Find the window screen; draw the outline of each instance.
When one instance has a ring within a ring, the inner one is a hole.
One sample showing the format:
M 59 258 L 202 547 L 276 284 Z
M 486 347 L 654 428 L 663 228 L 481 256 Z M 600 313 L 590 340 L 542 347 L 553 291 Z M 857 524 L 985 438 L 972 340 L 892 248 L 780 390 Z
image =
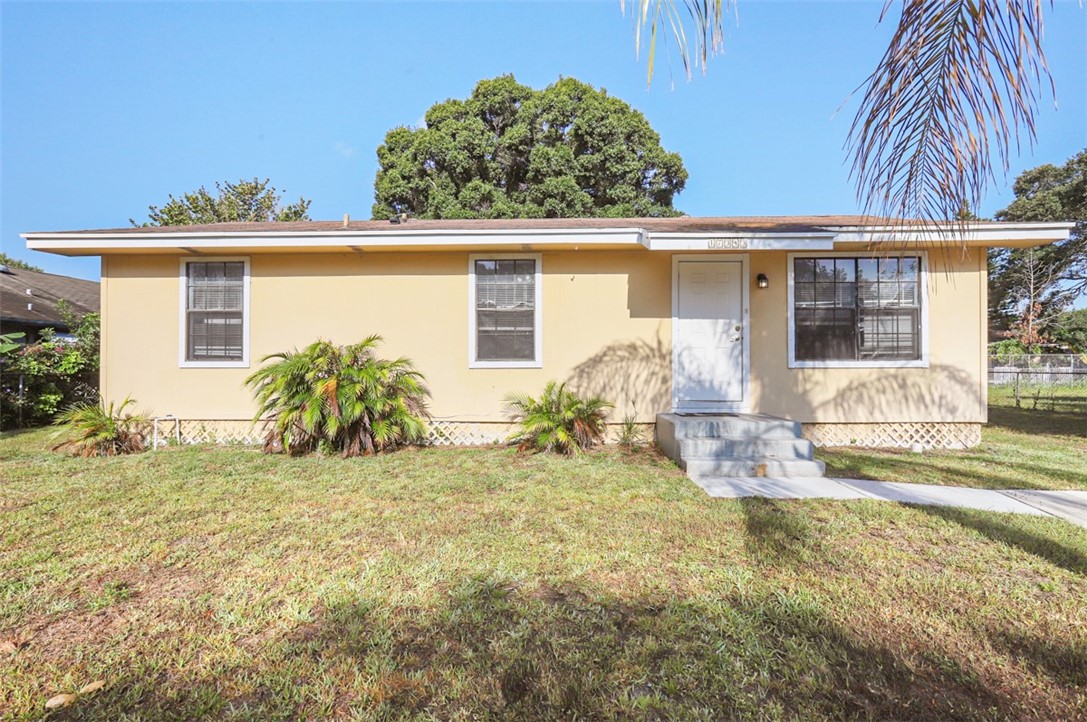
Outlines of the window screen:
M 536 261 L 532 259 L 475 260 L 476 361 L 531 361 L 535 359 L 535 337 Z
M 878 360 L 919 360 L 921 356 L 920 259 L 916 257 L 888 258 L 794 258 L 794 289 L 795 357 L 797 361 Z
M 186 264 L 186 360 L 191 361 L 243 361 L 245 263 L 238 262 L 190 262 Z

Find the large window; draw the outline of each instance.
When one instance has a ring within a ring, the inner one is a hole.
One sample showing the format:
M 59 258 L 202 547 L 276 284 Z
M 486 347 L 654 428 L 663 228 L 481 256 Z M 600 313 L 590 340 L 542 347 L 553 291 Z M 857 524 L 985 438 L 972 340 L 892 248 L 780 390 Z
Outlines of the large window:
M 182 261 L 182 360 L 182 365 L 247 366 L 248 263 L 244 259 Z
M 472 300 L 472 332 L 470 365 L 480 367 L 540 366 L 539 307 L 540 260 L 538 256 L 516 256 L 512 257 L 472 257 L 470 269 Z
M 798 257 L 792 257 L 792 362 L 796 365 L 848 364 L 852 363 L 872 365 L 921 363 L 924 359 L 922 317 L 923 277 L 921 256 L 883 257 Z

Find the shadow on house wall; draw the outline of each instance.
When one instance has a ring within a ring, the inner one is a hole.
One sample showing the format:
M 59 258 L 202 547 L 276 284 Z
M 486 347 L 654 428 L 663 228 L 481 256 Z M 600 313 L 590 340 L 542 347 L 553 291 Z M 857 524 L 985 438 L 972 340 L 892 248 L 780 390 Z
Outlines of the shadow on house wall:
M 947 421 L 981 422 L 988 403 L 979 380 L 958 367 L 935 363 L 926 369 L 858 369 L 858 373 L 873 372 L 845 384 L 839 391 L 828 398 L 818 390 L 826 375 L 840 373 L 845 370 L 807 369 L 791 369 L 785 374 L 776 373 L 769 375 L 761 372 L 758 359 L 753 358 L 751 371 L 753 382 L 753 403 L 758 410 L 805 422 L 820 421 L 850 423 Z
M 615 416 L 620 417 L 630 412 L 632 404 L 643 421 L 653 421 L 656 413 L 669 410 L 671 405 L 671 347 L 661 337 L 660 326 L 652 342 L 645 339 L 635 339 L 609 345 L 574 368 L 567 380 L 581 394 L 602 396 L 615 404 Z

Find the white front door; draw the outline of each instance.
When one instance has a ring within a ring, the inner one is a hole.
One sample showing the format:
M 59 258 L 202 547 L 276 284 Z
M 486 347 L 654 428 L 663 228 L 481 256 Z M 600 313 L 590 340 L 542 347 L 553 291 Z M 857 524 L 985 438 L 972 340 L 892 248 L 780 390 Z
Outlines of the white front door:
M 744 259 L 730 260 L 707 260 L 678 258 L 675 263 L 673 325 L 673 406 L 676 411 L 746 411 L 747 375 L 745 365 L 745 303 L 746 263 Z

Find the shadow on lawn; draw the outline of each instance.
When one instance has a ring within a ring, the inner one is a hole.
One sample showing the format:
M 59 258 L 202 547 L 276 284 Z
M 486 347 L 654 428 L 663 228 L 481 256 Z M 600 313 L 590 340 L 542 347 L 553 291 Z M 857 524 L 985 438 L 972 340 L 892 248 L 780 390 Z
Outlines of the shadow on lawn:
M 990 405 L 988 408 L 989 426 L 997 427 L 1028 434 L 1037 434 L 1087 437 L 1087 414 L 1079 413 L 1026 409 L 1007 406 Z
M 921 455 L 902 450 L 832 449 L 820 452 L 819 457 L 827 463 L 826 473 L 827 477 L 836 477 L 885 480 L 889 477 L 921 483 L 947 484 L 976 488 L 1007 489 L 1051 489 L 1053 484 L 1041 484 L 1025 479 L 1025 475 L 1034 474 L 1061 479 L 1070 488 L 1087 488 L 1087 472 L 1020 462 L 992 464 L 981 470 L 966 469 L 957 463 L 960 459 L 971 462 L 988 460 L 984 454 L 967 451 L 933 452 Z
M 720 598 L 646 597 L 622 598 L 573 585 L 524 589 L 504 578 L 483 576 L 461 579 L 439 606 L 406 613 L 360 599 L 343 600 L 324 609 L 316 620 L 270 641 L 250 667 L 239 664 L 224 675 L 185 680 L 137 680 L 119 681 L 62 714 L 70 719 L 111 719 L 133 714 L 148 719 L 440 718 L 565 720 L 572 719 L 777 718 L 946 720 L 1043 715 L 1048 710 L 1028 709 L 984 684 L 939 649 L 924 650 L 907 660 L 900 652 L 861 639 L 832 620 L 810 595 L 779 590 L 762 593 L 741 590 Z M 771 547 L 779 543 L 778 525 L 756 520 L 754 536 L 768 535 Z M 245 695 L 228 691 L 249 685 Z
M 916 508 L 928 514 L 954 522 L 962 526 L 979 532 L 992 541 L 1014 547 L 1043 559 L 1074 573 L 1087 575 L 1087 556 L 1054 540 L 1038 534 L 1024 530 L 1002 520 L 998 515 L 953 507 L 917 506 Z
M 1018 629 L 989 629 L 989 639 L 995 646 L 1034 669 L 1072 688 L 1087 689 L 1087 644 L 1081 641 L 1062 639 L 1058 641 L 1040 639 L 1027 634 Z

